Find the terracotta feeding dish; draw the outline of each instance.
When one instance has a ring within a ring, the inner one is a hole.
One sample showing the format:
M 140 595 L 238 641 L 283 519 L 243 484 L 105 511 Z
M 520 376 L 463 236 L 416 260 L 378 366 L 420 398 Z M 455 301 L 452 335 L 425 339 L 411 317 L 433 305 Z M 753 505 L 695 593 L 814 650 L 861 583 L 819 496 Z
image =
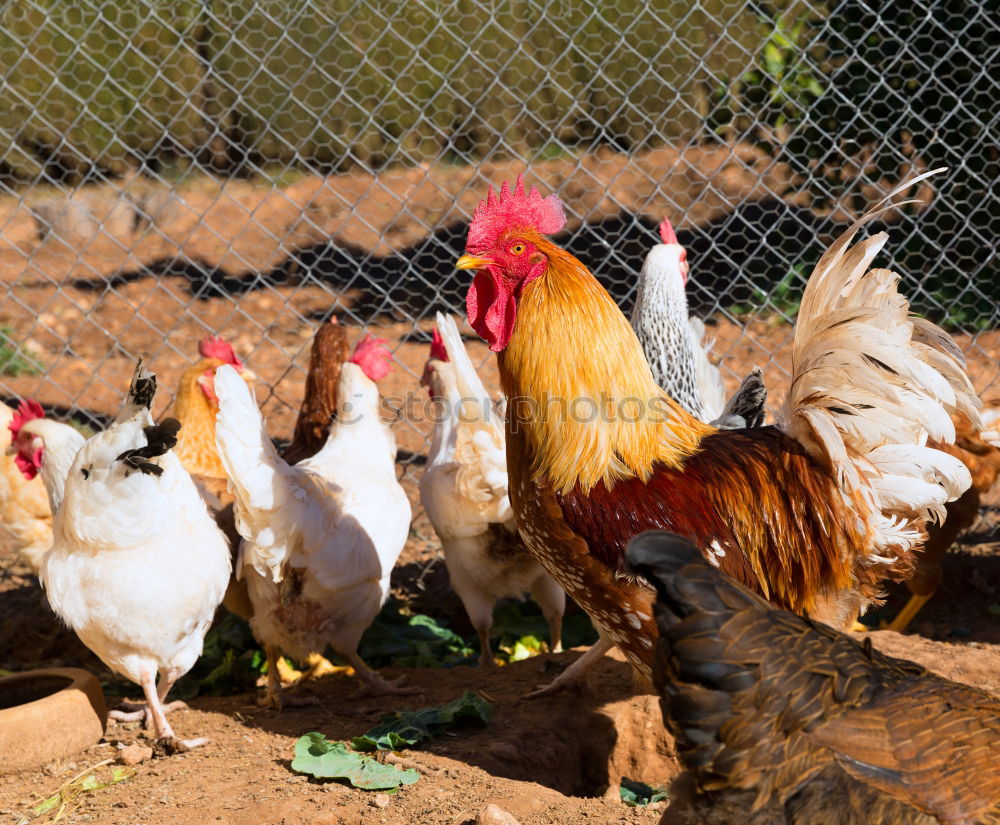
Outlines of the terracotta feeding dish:
M 76 668 L 56 668 L 30 671 L 0 678 L 0 772 L 36 767 L 57 758 L 69 756 L 99 741 L 105 730 L 107 712 L 99 682 L 92 674 Z

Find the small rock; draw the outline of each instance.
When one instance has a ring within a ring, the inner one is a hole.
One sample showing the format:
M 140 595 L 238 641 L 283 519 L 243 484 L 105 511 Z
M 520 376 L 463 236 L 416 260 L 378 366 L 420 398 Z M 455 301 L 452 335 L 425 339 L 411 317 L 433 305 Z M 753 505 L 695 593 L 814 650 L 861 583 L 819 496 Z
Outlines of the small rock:
M 476 825 L 520 825 L 517 819 L 511 814 L 498 806 L 494 804 L 490 804 L 481 810 L 477 816 L 475 821 Z
M 372 799 L 370 804 L 374 807 L 379 808 L 385 808 L 390 804 L 391 800 L 390 796 L 384 793 L 377 793 Z
M 117 763 L 128 765 L 135 765 L 153 757 L 153 749 L 147 746 L 136 744 L 132 744 L 121 748 L 116 758 Z

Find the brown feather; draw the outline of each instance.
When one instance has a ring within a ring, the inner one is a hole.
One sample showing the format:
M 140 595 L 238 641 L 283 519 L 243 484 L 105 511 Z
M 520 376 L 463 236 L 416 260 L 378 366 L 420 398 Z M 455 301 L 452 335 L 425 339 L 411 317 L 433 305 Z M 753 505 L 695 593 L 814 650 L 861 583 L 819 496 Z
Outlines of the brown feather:
M 825 626 L 770 607 L 766 602 L 704 563 L 693 551 L 679 552 L 675 540 L 661 541 L 659 558 L 653 536 L 643 536 L 645 565 L 639 568 L 662 591 L 655 607 L 660 636 L 656 651 L 655 680 L 662 697 L 665 722 L 676 738 L 679 757 L 689 773 L 686 797 L 665 821 L 681 823 L 763 822 L 799 825 L 847 825 L 854 822 L 897 823 L 1000 823 L 1000 772 L 994 768 L 1000 748 L 1000 700 L 981 691 L 935 676 L 914 663 L 885 656 Z
M 304 397 L 296 423 L 292 440 L 282 455 L 287 464 L 295 464 L 316 454 L 324 445 L 337 409 L 337 388 L 342 366 L 350 358 L 350 348 L 346 328 L 334 320 L 323 324 L 318 328 L 312 344 Z

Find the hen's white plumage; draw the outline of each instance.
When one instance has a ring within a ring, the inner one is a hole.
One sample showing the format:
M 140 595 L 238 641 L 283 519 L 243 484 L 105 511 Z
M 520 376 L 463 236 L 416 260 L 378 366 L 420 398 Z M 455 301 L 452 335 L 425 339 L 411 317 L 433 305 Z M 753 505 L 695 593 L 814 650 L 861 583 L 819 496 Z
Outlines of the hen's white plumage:
M 453 319 L 437 313 L 437 325 L 449 360 L 431 357 L 427 370 L 432 394 L 443 408 L 441 417 L 436 420 L 427 466 L 420 482 L 421 501 L 441 541 L 452 586 L 461 599 L 480 640 L 480 664 L 492 664 L 490 637 L 493 609 L 499 597 L 519 597 L 530 591 L 548 621 L 552 648 L 560 650 L 561 626 L 566 594 L 529 554 L 517 531 L 508 496 L 506 450 L 502 416 L 494 410 L 491 400 L 470 360 Z
M 338 418 L 320 452 L 291 467 L 274 450 L 251 390 L 231 366 L 217 369 L 215 386 L 220 402 L 216 433 L 220 457 L 231 480 L 238 530 L 243 538 L 239 567 L 247 582 L 253 609 L 252 630 L 265 647 L 270 661 L 268 699 L 279 704 L 281 697 L 275 662 L 280 651 L 301 659 L 330 645 L 345 657 L 372 690 L 387 691 L 392 686 L 368 668 L 356 653 L 360 638 L 375 618 L 388 593 L 390 573 L 407 539 L 412 509 L 395 473 L 396 438 L 378 416 L 379 397 L 376 385 L 356 362 L 343 365 L 338 388 Z
M 155 389 L 155 377 L 141 371 L 141 361 L 125 408 L 108 429 L 89 438 L 74 459 L 65 482 L 65 496 L 55 516 L 53 548 L 45 557 L 41 577 L 52 607 L 108 667 L 144 687 L 148 714 L 158 738 L 175 739 L 161 704 L 174 681 L 189 670 L 201 654 L 204 637 L 225 591 L 230 571 L 229 548 L 192 481 L 170 449 L 176 439 L 176 421 L 169 420 L 153 428 L 149 409 Z

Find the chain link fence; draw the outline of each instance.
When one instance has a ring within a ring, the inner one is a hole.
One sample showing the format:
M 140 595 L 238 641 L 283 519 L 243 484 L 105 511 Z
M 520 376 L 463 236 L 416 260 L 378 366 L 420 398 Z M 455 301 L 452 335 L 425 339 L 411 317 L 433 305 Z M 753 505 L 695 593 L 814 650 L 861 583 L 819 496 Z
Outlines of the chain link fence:
M 32 395 L 62 416 L 100 423 L 120 402 L 133 356 L 144 351 L 169 388 L 197 357 L 197 339 L 210 332 L 228 336 L 261 379 L 256 390 L 276 436 L 288 437 L 301 396 L 312 331 L 329 314 L 389 337 L 399 362 L 394 392 L 416 391 L 434 311 L 462 312 L 466 279 L 453 270 L 468 219 L 487 186 L 526 170 L 529 180 L 562 196 L 571 219 L 562 241 L 589 265 L 629 311 L 637 272 L 664 214 L 674 222 L 691 259 L 690 310 L 708 320 L 728 382 L 758 362 L 779 392 L 786 373 L 791 326 L 804 278 L 837 227 L 907 174 L 941 164 L 952 170 L 921 191 L 930 203 L 892 219 L 891 254 L 917 309 L 950 327 L 969 354 L 977 387 L 986 392 L 997 378 L 998 210 L 1000 23 L 985 3 L 915 2 L 884 9 L 860 0 L 763 4 L 743 0 L 510 2 L 181 0 L 177 3 L 9 0 L 0 6 L 0 273 L 0 388 L 7 400 Z M 425 452 L 426 426 L 401 424 L 404 458 Z M 478 349 L 489 381 L 493 363 Z

